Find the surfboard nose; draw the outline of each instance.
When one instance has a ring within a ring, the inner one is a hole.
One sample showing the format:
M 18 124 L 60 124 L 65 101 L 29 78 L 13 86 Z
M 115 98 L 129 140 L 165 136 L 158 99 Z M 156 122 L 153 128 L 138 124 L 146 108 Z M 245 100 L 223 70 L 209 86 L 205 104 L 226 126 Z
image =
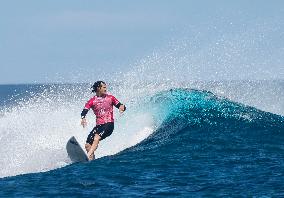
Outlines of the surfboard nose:
M 89 160 L 85 152 L 80 145 L 74 136 L 72 136 L 68 141 L 66 145 L 66 149 L 69 157 L 73 163 L 78 162 L 85 162 L 89 161 Z

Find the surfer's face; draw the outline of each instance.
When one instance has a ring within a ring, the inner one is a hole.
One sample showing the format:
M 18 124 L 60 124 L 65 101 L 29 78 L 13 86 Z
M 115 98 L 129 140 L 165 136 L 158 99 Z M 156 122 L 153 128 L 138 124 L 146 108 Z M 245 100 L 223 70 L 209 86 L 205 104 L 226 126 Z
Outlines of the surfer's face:
M 101 84 L 101 85 L 98 89 L 99 94 L 106 94 L 107 88 L 106 84 Z

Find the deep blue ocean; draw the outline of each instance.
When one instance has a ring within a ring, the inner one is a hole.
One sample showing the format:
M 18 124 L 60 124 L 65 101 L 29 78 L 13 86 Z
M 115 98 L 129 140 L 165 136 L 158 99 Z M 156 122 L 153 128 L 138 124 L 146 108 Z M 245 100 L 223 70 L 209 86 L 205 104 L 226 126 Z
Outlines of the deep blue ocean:
M 97 159 L 91 162 L 71 164 L 66 153 L 65 145 L 69 137 L 76 134 L 82 146 L 89 132 L 81 129 L 79 125 L 81 111 L 85 102 L 91 97 L 88 84 L 32 85 L 0 85 L 0 153 L 1 157 L 0 184 L 0 197 L 91 197 L 209 197 L 284 197 L 284 134 L 283 99 L 284 81 L 251 83 L 237 82 L 230 85 L 226 82 L 197 85 L 199 83 L 148 91 L 133 91 L 137 95 L 133 96 L 117 85 L 111 84 L 109 91 L 126 104 L 127 110 L 123 116 L 116 114 L 116 126 L 113 135 L 100 143 Z M 94 117 L 90 111 L 88 115 L 90 129 L 93 125 Z M 269 93 L 273 88 L 281 92 Z M 258 93 L 250 91 L 263 90 Z

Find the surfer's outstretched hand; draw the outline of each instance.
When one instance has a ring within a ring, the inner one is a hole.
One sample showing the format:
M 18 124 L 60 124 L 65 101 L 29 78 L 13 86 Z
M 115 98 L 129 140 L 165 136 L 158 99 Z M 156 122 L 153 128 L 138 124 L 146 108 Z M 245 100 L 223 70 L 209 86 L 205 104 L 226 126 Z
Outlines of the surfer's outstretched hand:
M 83 127 L 84 129 L 87 125 L 87 123 L 86 118 L 82 118 L 81 120 L 81 124 Z
M 120 105 L 119 110 L 120 113 L 123 113 L 125 110 L 125 105 Z

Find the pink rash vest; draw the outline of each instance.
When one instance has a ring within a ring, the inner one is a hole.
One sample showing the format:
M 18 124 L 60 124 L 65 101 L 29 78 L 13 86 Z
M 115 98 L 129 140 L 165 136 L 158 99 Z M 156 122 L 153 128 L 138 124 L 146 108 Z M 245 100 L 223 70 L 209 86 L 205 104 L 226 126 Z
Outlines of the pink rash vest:
M 96 125 L 100 125 L 103 124 L 110 122 L 114 122 L 113 111 L 113 106 L 115 106 L 119 104 L 120 103 L 114 96 L 107 94 L 105 94 L 105 95 L 101 97 L 95 96 L 88 101 L 85 105 L 85 109 L 89 110 L 91 107 L 96 117 Z

